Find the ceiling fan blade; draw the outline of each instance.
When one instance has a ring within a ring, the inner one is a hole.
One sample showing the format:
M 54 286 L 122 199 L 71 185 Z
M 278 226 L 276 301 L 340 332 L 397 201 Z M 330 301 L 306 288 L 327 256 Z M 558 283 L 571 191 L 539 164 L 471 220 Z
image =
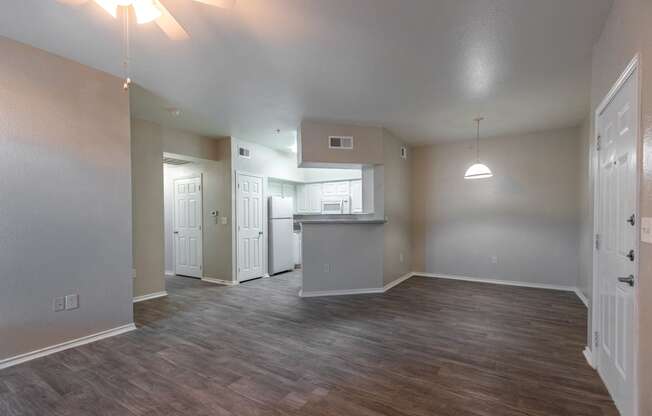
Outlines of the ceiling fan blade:
M 159 27 L 170 39 L 175 40 L 187 40 L 190 36 L 176 20 L 168 10 L 159 0 L 154 0 L 154 1 L 161 12 L 161 16 L 154 21 Z
M 90 0 L 55 0 L 58 1 L 60 3 L 74 6 L 83 4 L 89 1 Z
M 236 0 L 194 0 L 194 1 L 213 6 L 223 8 L 232 8 L 235 4 Z

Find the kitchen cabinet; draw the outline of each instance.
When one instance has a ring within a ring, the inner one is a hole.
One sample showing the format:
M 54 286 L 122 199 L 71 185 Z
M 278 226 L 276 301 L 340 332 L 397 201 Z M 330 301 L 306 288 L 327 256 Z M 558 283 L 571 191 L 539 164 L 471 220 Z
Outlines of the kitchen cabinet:
M 307 184 L 308 190 L 308 212 L 313 213 L 321 213 L 322 189 L 322 184 L 320 183 Z
M 352 214 L 357 213 L 363 213 L 362 194 L 362 181 L 360 180 L 350 181 L 351 212 Z
M 321 213 L 322 187 L 322 183 L 313 183 L 311 184 L 303 184 L 297 185 L 297 212 L 304 214 L 317 214 Z
M 328 182 L 323 184 L 323 197 L 340 197 L 345 198 L 349 196 L 349 181 L 341 181 L 339 182 Z
M 294 264 L 297 265 L 301 265 L 302 263 L 302 243 L 301 239 L 302 235 L 301 232 L 294 231 L 293 236 L 293 250 Z

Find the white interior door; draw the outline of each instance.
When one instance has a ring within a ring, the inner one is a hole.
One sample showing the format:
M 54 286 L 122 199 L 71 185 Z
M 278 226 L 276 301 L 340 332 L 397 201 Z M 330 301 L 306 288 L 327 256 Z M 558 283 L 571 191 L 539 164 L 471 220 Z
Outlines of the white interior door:
M 264 276 L 264 270 L 263 257 L 264 243 L 263 193 L 262 189 L 263 181 L 262 177 L 238 173 L 237 178 L 237 233 L 238 249 L 237 253 L 238 275 L 238 281 L 243 281 Z
M 633 337 L 635 297 L 634 287 L 637 276 L 637 228 L 638 222 L 636 205 L 637 201 L 637 169 L 636 148 L 638 129 L 637 76 L 636 71 L 622 86 L 598 118 L 598 128 L 600 147 L 599 155 L 598 218 L 599 243 L 597 253 L 598 258 L 599 332 L 598 336 L 599 352 L 598 369 L 618 408 L 623 416 L 634 415 L 635 380 L 634 361 L 634 342 Z
M 202 200 L 201 177 L 174 179 L 174 234 L 175 274 L 202 278 L 203 255 L 202 248 Z

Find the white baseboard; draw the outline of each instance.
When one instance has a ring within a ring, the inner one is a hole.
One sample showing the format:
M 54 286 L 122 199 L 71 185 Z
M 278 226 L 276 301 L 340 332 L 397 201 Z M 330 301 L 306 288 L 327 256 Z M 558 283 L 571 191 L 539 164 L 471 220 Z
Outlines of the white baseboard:
M 535 283 L 514 281 L 493 279 L 478 278 L 456 275 L 452 275 L 433 273 L 414 272 L 413 276 L 429 277 L 454 280 L 468 281 L 472 282 L 494 284 L 503 285 L 524 287 L 544 289 L 575 292 L 577 287 L 559 285 L 555 285 Z
M 138 296 L 133 298 L 133 303 L 137 303 L 140 302 L 154 299 L 163 297 L 168 296 L 168 295 L 167 291 L 160 291 L 162 292 L 157 292 L 149 294 Z
M 352 295 L 369 294 L 373 294 L 384 293 L 384 288 L 367 288 L 363 289 L 338 290 L 320 291 L 311 291 L 307 292 L 302 289 L 299 293 L 299 296 L 305 298 L 310 297 L 333 296 Z
M 383 287 L 383 291 L 385 292 L 414 276 L 414 272 L 408 272 L 394 281 L 387 284 Z
M 583 354 L 586 359 L 588 363 L 592 368 L 596 369 L 596 366 L 593 359 L 592 352 L 588 346 L 583 350 Z
M 575 288 L 575 292 L 578 297 L 584 304 L 587 308 L 588 309 L 590 309 L 588 299 L 584 294 L 579 288 Z
M 176 275 L 177 274 L 173 271 L 167 270 L 163 273 L 165 273 L 165 276 L 169 276 L 171 277 Z
M 219 285 L 234 286 L 238 284 L 238 282 L 230 281 L 219 279 L 212 278 L 204 276 L 201 280 L 208 283 L 218 284 Z
M 136 329 L 135 324 L 132 323 L 125 325 L 86 336 L 51 346 L 5 359 L 0 360 L 0 369 L 6 368 L 52 354 L 61 351 L 97 341 L 103 339 L 111 337 L 131 331 Z

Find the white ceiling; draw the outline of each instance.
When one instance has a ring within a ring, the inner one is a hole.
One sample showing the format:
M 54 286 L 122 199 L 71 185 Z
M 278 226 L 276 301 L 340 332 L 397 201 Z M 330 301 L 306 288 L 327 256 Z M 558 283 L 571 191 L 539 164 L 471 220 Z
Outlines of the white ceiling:
M 382 125 L 412 143 L 419 143 L 470 138 L 475 134 L 472 118 L 484 114 L 483 136 L 502 135 L 577 125 L 588 112 L 591 47 L 598 35 L 612 0 L 239 0 L 232 10 L 224 10 L 188 0 L 162 0 L 193 37 L 186 42 L 169 41 L 153 23 L 132 28 L 132 79 L 143 87 L 132 89 L 132 110 L 137 116 L 208 135 L 229 135 L 282 148 L 288 146 L 302 117 Z M 1 0 L 0 34 L 120 76 L 122 72 L 121 24 L 91 2 L 77 6 L 63 5 L 54 0 Z M 182 112 L 179 117 L 172 117 L 164 107 L 178 107 Z

